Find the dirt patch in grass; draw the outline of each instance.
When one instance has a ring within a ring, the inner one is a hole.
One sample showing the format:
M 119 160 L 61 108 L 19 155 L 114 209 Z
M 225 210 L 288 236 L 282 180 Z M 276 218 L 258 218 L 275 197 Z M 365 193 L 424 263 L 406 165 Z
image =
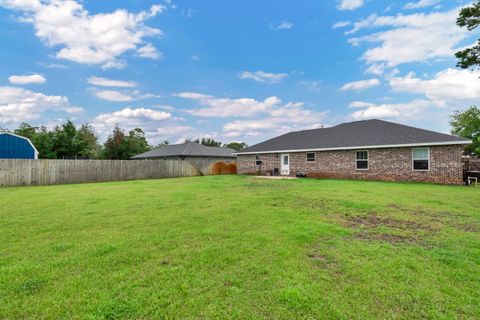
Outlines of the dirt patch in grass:
M 433 227 L 420 223 L 412 221 L 395 219 L 390 217 L 381 217 L 375 214 L 369 214 L 371 215 L 359 216 L 351 216 L 344 219 L 344 225 L 355 228 L 375 228 L 383 226 L 390 228 L 400 229 L 405 230 L 421 230 L 434 231 Z
M 418 207 L 413 210 L 396 204 L 390 204 L 386 207 L 397 210 L 412 216 L 418 219 L 422 219 L 428 221 L 428 223 L 432 224 L 438 227 L 441 226 L 441 227 L 446 226 L 457 229 L 461 231 L 469 232 L 478 233 L 480 232 L 480 226 L 472 216 L 464 213 L 460 213 L 445 211 L 438 211 L 438 212 L 426 210 L 422 207 Z M 467 223 L 463 222 L 466 220 L 470 222 Z
M 456 224 L 456 228 L 462 231 L 476 233 L 480 233 L 480 226 L 473 224 Z
M 420 240 L 416 238 L 411 236 L 404 236 L 385 233 L 362 232 L 358 233 L 357 233 L 353 236 L 357 239 L 362 240 L 377 241 L 386 242 L 392 244 L 399 244 L 403 243 L 414 244 L 419 244 Z
M 384 242 L 392 244 L 401 244 L 403 243 L 415 245 L 420 245 L 426 247 L 431 247 L 432 237 L 441 229 L 435 225 L 428 225 L 424 223 L 408 220 L 403 220 L 391 217 L 380 216 L 375 213 L 366 215 L 351 216 L 343 215 L 339 219 L 337 215 L 337 221 L 344 226 L 357 231 L 353 234 L 353 238 L 361 240 L 376 241 Z
M 317 252 L 311 252 L 307 254 L 308 258 L 315 261 L 326 261 L 327 259 L 328 258 L 324 255 Z
M 333 275 L 338 276 L 342 275 L 343 273 L 340 266 L 339 262 L 326 255 L 325 255 L 320 252 L 321 248 L 315 248 L 307 254 L 308 259 L 317 267 L 328 272 Z

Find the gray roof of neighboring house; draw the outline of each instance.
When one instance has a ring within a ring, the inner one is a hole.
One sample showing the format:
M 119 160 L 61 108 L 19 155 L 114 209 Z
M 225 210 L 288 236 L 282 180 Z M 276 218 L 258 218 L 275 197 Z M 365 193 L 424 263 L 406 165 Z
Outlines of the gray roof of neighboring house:
M 374 119 L 340 124 L 332 127 L 292 132 L 277 137 L 241 150 L 236 154 L 249 154 L 266 152 L 324 150 L 336 150 L 362 148 L 434 145 L 465 144 L 471 143 L 470 140 L 452 135 L 444 134 L 395 123 Z
M 220 157 L 224 158 L 228 157 L 235 158 L 233 154 L 235 150 L 228 148 L 216 147 L 212 147 L 201 145 L 197 143 L 191 142 L 181 144 L 169 145 L 152 150 L 135 156 L 130 159 L 158 158 L 161 157 L 184 156 L 207 157 Z

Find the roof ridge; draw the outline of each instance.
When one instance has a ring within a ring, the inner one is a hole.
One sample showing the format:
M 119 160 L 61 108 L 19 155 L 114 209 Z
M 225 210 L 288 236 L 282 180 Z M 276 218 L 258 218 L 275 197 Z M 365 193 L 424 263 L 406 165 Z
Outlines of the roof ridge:
M 189 141 L 188 141 L 184 143 L 185 147 L 183 149 L 181 153 L 182 155 L 186 155 L 187 154 L 187 150 L 189 149 L 193 142 Z
M 368 119 L 352 121 L 343 123 L 339 123 L 335 125 L 331 126 L 320 127 L 318 128 L 305 129 L 293 131 L 284 134 L 284 135 L 287 134 L 298 132 L 312 131 L 324 129 L 331 129 L 342 125 L 346 125 L 363 122 L 377 121 L 381 122 L 396 123 L 379 119 L 373 118 L 375 119 Z

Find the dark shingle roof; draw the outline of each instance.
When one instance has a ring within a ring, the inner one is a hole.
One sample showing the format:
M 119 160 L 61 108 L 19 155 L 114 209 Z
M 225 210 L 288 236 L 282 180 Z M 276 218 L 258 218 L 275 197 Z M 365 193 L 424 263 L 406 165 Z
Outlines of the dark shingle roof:
M 238 154 L 247 153 L 255 153 L 279 151 L 308 150 L 337 149 L 346 149 L 360 147 L 391 146 L 399 146 L 438 144 L 458 144 L 463 143 L 468 144 L 470 140 L 463 138 L 408 126 L 375 119 L 346 123 L 327 128 L 291 132 L 241 150 Z
M 212 147 L 201 145 L 197 143 L 191 142 L 186 143 L 173 145 L 169 145 L 152 150 L 132 157 L 132 159 L 156 158 L 160 157 L 183 156 L 211 157 L 235 157 L 233 154 L 234 150 L 229 148 Z

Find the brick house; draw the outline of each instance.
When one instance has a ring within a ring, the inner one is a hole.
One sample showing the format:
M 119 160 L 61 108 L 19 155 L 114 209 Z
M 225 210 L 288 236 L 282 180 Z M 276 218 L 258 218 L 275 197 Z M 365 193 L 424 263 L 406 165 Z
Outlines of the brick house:
M 288 133 L 244 149 L 237 153 L 237 170 L 239 174 L 255 174 L 259 175 L 276 174 L 294 176 L 299 173 L 305 173 L 307 177 L 344 178 L 396 181 L 416 181 L 449 184 L 461 184 L 463 180 L 463 170 L 461 158 L 464 147 L 472 142 L 467 139 L 380 120 L 366 120 L 337 125 L 332 127 L 294 132 Z

